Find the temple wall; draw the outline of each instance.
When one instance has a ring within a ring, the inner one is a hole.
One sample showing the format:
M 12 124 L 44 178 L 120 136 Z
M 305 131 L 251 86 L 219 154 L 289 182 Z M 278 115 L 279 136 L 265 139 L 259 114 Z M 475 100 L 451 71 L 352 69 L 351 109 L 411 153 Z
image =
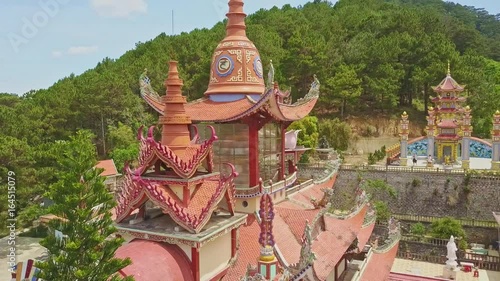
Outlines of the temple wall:
M 458 218 L 494 221 L 492 212 L 497 211 L 500 204 L 500 177 L 470 177 L 467 184 L 466 177 L 462 174 L 405 172 L 399 171 L 359 171 L 341 169 L 337 180 L 335 184 L 335 188 L 348 190 L 349 186 L 357 185 L 358 175 L 365 179 L 380 179 L 385 181 L 397 190 L 398 198 L 394 199 L 387 195 L 375 194 L 375 199 L 387 202 L 393 213 L 397 214 L 442 217 L 449 216 Z
M 226 266 L 227 268 L 228 263 L 231 258 L 231 231 L 229 231 L 224 235 L 219 237 L 213 241 L 209 242 L 200 249 L 200 280 L 208 280 L 222 271 Z
M 260 197 L 255 197 L 253 198 L 237 198 L 236 201 L 235 208 L 237 212 L 246 213 L 253 213 L 258 210 L 259 210 L 259 203 Z

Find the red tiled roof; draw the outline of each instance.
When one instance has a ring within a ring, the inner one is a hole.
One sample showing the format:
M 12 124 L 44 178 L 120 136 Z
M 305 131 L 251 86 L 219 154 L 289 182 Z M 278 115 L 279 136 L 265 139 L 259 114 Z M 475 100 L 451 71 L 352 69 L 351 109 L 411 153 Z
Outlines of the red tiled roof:
M 377 276 L 378 280 L 387 280 L 389 275 L 397 253 L 398 249 L 399 241 L 389 250 L 385 252 L 381 253 L 376 252 L 376 250 L 373 252 L 360 279 L 360 281 L 373 281 L 373 276 Z
M 104 176 L 108 176 L 117 175 L 119 174 L 115 165 L 114 161 L 111 159 L 107 160 L 105 160 L 99 161 L 95 167 L 96 168 L 101 168 L 105 170 L 99 175 Z
M 122 276 L 134 276 L 135 280 L 140 281 L 190 281 L 194 280 L 189 259 L 183 251 L 177 246 L 172 244 L 155 242 L 144 240 L 140 240 L 136 239 L 118 248 L 115 254 L 116 258 L 125 258 L 129 257 L 132 261 L 132 264 L 121 270 Z
M 361 228 L 359 232 L 357 237 L 358 239 L 358 250 L 361 251 L 362 251 L 364 247 L 367 243 L 373 231 L 375 224 L 375 219 L 372 223 Z
M 281 216 L 278 215 L 274 217 L 273 224 L 273 231 L 274 237 L 276 244 L 287 263 L 296 263 L 299 261 L 301 248 L 301 243 L 295 239 L 292 229 L 294 226 L 287 224 Z M 302 227 L 302 234 L 304 230 Z M 258 235 L 257 237 L 253 239 L 258 239 Z
M 335 218 L 327 215 L 324 216 L 325 224 L 325 231 L 320 233 L 314 242 L 313 241 L 312 249 L 315 254 L 317 259 L 314 263 L 313 268 L 316 275 L 320 280 L 326 280 L 328 276 L 343 256 L 358 234 L 364 220 L 366 212 L 366 204 L 357 214 L 344 220 Z
M 444 128 L 457 128 L 458 126 L 454 121 L 449 119 L 444 119 L 446 120 L 443 120 L 437 124 L 439 126 L 437 127 Z
M 442 91 L 444 92 L 449 91 L 462 91 L 464 90 L 463 86 L 460 85 L 448 74 L 440 83 L 438 86 L 434 87 L 434 90 L 437 91 Z
M 314 98 L 302 104 L 294 106 L 293 105 L 279 104 L 279 106 L 280 110 L 285 118 L 289 120 L 298 120 L 303 118 L 309 114 L 312 110 L 317 102 L 317 98 Z
M 217 176 L 213 178 L 204 180 L 198 188 L 191 194 L 191 198 L 187 207 L 181 199 L 168 187 L 166 187 L 159 183 L 154 182 L 148 183 L 155 188 L 147 188 L 141 184 L 139 188 L 134 182 L 134 191 L 126 193 L 127 198 L 132 204 L 119 203 L 120 212 L 117 216 L 118 221 L 122 221 L 134 210 L 138 208 L 149 198 L 154 198 L 156 205 L 160 207 L 165 214 L 169 214 L 174 221 L 189 231 L 198 233 L 209 220 L 212 213 L 216 207 L 224 197 L 229 186 L 229 183 L 221 184 L 220 180 Z M 195 225 L 186 221 L 186 216 L 192 219 L 197 219 L 197 224 Z
M 258 242 L 260 231 L 260 227 L 257 221 L 253 219 L 253 222 L 248 225 L 239 228 L 239 242 L 238 256 L 234 264 L 228 269 L 227 273 L 222 280 L 229 281 L 238 280 L 245 275 L 247 268 L 248 264 L 255 266 L 258 258 L 260 254 L 260 245 Z M 249 214 L 248 221 L 252 221 L 250 218 L 254 216 Z
M 201 98 L 201 99 L 191 102 L 185 105 L 186 112 L 190 116 L 193 121 L 218 121 L 222 120 L 229 119 L 243 113 L 251 108 L 255 103 L 246 98 L 241 99 L 236 101 L 228 102 L 214 102 L 207 98 Z
M 398 273 L 391 272 L 388 277 L 388 281 L 439 281 L 450 280 L 448 279 L 444 279 L 436 277 L 432 277 L 420 276 Z
M 312 222 L 319 211 L 319 209 L 309 210 L 290 209 L 282 207 L 280 203 L 280 206 L 275 208 L 277 216 L 280 216 L 290 229 L 297 242 L 300 243 L 305 229 L 306 221 Z M 280 250 L 284 251 L 284 245 L 280 245 Z

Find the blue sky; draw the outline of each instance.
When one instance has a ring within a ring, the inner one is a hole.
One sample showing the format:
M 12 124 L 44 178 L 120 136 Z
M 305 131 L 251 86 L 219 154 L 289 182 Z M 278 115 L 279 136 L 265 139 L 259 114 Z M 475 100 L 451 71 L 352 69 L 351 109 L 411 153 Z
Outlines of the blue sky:
M 60 79 L 72 73 L 79 74 L 94 66 L 105 57 L 118 58 L 126 51 L 134 48 L 136 42 L 150 40 L 162 32 L 172 34 L 171 11 L 175 10 L 175 33 L 206 27 L 209 28 L 222 19 L 227 11 L 227 0 L 1 0 L 0 15 L 0 92 L 21 94 L 32 89 L 47 88 Z M 293 6 L 306 4 L 307 0 L 246 0 L 245 11 L 249 14 L 261 8 L 269 9 L 276 5 L 280 7 L 287 3 Z M 491 14 L 500 13 L 500 2 L 492 0 L 456 0 L 460 4 L 486 8 Z

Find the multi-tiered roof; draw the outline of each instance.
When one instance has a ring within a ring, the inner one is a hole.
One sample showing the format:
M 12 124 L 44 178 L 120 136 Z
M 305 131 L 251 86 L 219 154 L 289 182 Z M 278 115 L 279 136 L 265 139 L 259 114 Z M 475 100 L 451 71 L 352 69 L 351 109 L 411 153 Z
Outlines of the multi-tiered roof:
M 449 140 L 456 140 L 460 139 L 457 129 L 461 126 L 462 116 L 464 112 L 462 105 L 466 100 L 465 98 L 460 96 L 463 91 L 465 86 L 459 84 L 452 78 L 449 65 L 446 77 L 436 86 L 432 89 L 437 93 L 436 97 L 432 99 L 436 107 L 429 107 L 428 128 L 428 133 L 434 133 L 434 125 L 438 129 L 436 139 Z
M 143 207 L 146 201 L 150 200 L 173 219 L 177 224 L 192 233 L 199 233 L 211 217 L 212 213 L 222 200 L 226 201 L 225 205 L 230 213 L 234 214 L 234 185 L 232 180 L 238 174 L 234 171 L 227 177 L 213 172 L 213 163 L 212 146 L 217 137 L 212 127 L 212 137 L 202 142 L 198 141 L 196 137 L 191 140 L 188 126 L 192 120 L 185 110 L 186 99 L 181 93 L 182 80 L 178 77 L 177 62 L 171 61 L 168 78 L 165 83 L 167 88 L 166 95 L 162 97 L 162 102 L 167 105 L 163 108 L 163 114 L 160 118 L 159 123 L 162 127 L 161 142 L 154 139 L 154 127 L 149 127 L 146 139 L 142 134 L 142 128 L 139 133 L 139 137 L 141 144 L 138 168 L 133 169 L 126 167 L 125 183 L 118 202 L 117 213 L 117 222 L 121 222 L 135 210 Z

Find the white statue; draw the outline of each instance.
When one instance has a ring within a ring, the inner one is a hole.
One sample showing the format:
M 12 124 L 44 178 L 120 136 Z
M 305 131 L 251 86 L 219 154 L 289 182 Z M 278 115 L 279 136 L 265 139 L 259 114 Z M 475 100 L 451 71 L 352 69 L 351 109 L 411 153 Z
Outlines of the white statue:
M 447 256 L 446 267 L 452 269 L 456 268 L 458 264 L 456 261 L 457 257 L 456 255 L 457 247 L 455 243 L 455 240 L 453 236 L 451 236 L 449 241 L 447 244 Z

